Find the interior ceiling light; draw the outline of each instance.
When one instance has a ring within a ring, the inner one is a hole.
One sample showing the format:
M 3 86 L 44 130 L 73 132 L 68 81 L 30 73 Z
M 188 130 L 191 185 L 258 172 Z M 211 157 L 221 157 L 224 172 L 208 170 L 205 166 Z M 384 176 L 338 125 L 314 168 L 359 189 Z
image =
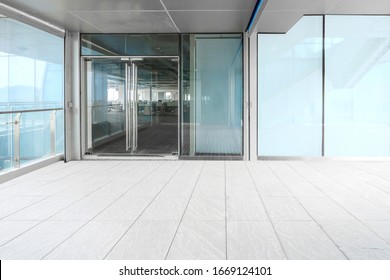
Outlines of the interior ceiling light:
M 13 13 L 28 19 L 32 21 L 36 22 L 42 25 L 50 28 L 57 31 L 62 33 L 65 34 L 65 29 L 59 27 L 50 23 L 40 19 L 34 16 L 28 14 L 24 12 L 7 5 L 0 2 L 0 9 Z

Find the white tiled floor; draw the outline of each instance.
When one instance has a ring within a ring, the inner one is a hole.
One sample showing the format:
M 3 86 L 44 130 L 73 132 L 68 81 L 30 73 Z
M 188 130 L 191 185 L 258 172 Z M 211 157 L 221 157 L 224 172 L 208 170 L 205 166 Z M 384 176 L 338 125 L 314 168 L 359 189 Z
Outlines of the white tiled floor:
M 259 162 L 187 161 L 81 161 L 66 163 L 57 163 L 0 185 L 0 259 L 386 259 L 390 260 L 390 162 L 304 161 L 263 161 Z

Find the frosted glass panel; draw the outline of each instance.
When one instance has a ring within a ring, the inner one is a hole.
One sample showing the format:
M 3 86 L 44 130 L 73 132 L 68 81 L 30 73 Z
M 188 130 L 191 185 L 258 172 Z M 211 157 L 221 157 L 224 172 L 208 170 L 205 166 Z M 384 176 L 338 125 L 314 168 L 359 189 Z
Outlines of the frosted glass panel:
M 321 156 L 322 142 L 322 17 L 318 16 L 303 17 L 287 34 L 258 34 L 258 123 L 258 148 L 259 156 Z
M 183 78 L 182 101 L 182 155 L 214 156 L 219 155 L 228 156 L 242 155 L 242 100 L 243 96 L 242 71 L 242 35 L 183 35 Z
M 325 104 L 325 156 L 390 156 L 390 138 L 390 17 L 374 16 L 326 16 L 326 81 Z

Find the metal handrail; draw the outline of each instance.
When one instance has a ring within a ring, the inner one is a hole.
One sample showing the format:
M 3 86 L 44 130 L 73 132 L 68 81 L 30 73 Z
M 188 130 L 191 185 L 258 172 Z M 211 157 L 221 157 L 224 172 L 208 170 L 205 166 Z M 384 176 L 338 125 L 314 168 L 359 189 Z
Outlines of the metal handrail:
M 39 109 L 23 110 L 7 111 L 0 111 L 0 115 L 3 114 L 9 114 L 26 113 L 38 112 L 53 111 L 59 111 L 64 109 L 62 108 L 50 108 L 46 109 L 47 108 L 43 109 Z
M 56 154 L 55 139 L 56 141 L 56 112 L 64 110 L 63 108 L 46 108 L 42 109 L 20 110 L 4 111 L 0 111 L 0 115 L 8 114 L 12 115 L 16 114 L 11 123 L 7 123 L 13 125 L 13 152 L 12 156 L 13 162 L 13 168 L 20 168 L 21 152 L 20 141 L 21 117 L 23 113 L 44 112 L 51 112 L 50 117 L 49 123 L 50 127 L 50 155 L 53 156 Z

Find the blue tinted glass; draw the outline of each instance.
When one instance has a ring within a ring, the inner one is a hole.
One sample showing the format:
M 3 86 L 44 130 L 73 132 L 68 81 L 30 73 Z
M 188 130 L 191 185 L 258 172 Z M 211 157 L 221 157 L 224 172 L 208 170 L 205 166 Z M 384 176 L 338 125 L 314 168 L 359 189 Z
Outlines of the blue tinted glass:
M 259 156 L 321 156 L 322 130 L 322 17 L 318 16 L 303 17 L 287 34 L 258 34 L 258 148 Z
M 326 16 L 326 69 L 325 76 L 326 80 L 325 89 L 325 156 L 390 156 L 390 47 L 389 43 L 390 37 L 390 17 L 376 16 Z
M 0 171 L 13 166 L 14 154 L 15 128 L 14 121 L 20 120 L 20 160 L 21 164 L 27 163 L 51 155 L 50 128 L 56 129 L 55 137 L 56 153 L 58 154 L 63 152 L 63 103 L 64 47 L 63 39 L 14 20 L 7 18 L 0 18 L 0 31 L 1 35 L 0 46 L 0 112 L 11 111 L 16 113 L 0 115 Z M 60 108 L 61 110 L 56 112 L 56 125 L 50 125 L 50 119 L 52 112 L 24 112 L 18 117 L 17 111 L 42 109 L 43 108 Z
M 183 68 L 182 109 L 182 154 L 192 156 L 201 155 L 205 156 L 214 155 L 242 155 L 242 102 L 243 96 L 242 71 L 242 35 L 183 35 L 183 51 L 182 64 Z

